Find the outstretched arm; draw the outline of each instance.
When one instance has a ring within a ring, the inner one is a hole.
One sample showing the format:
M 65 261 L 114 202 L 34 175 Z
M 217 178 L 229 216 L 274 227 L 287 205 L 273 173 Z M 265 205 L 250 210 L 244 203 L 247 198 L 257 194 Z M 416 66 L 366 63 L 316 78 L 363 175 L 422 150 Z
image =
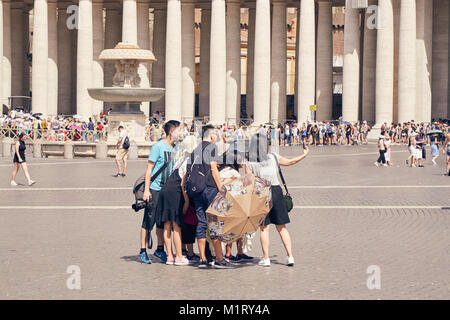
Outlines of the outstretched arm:
M 278 156 L 278 161 L 281 166 L 290 166 L 295 164 L 299 162 L 305 158 L 308 154 L 309 153 L 309 149 L 306 145 L 305 148 L 303 152 L 303 155 L 297 157 L 291 158 L 286 158 L 279 155 Z

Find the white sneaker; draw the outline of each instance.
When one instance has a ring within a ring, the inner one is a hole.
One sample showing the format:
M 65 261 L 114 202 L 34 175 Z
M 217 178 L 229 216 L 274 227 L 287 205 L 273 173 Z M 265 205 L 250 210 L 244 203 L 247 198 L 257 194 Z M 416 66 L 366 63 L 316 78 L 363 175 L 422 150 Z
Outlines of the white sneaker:
M 37 182 L 33 180 L 30 180 L 28 184 L 28 186 L 31 186 Z
M 431 160 L 434 166 L 438 165 L 437 164 L 433 158 L 432 160 Z
M 182 261 L 177 261 L 176 258 L 174 264 L 177 266 L 184 266 L 189 265 L 189 260 L 184 256 L 183 255 Z
M 270 267 L 270 259 L 261 259 L 258 263 L 258 265 L 266 267 Z
M 286 261 L 286 265 L 289 266 L 294 266 L 294 257 L 290 256 L 292 257 L 287 257 Z
M 10 184 L 12 186 L 18 186 L 18 185 L 13 179 Z
M 378 162 L 376 162 L 373 164 L 377 167 L 379 167 L 379 166 Z

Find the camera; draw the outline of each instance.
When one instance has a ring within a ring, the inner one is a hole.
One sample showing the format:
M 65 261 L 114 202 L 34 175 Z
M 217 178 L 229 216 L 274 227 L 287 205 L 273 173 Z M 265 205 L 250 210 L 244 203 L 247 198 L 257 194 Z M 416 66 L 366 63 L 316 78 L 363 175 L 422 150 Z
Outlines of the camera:
M 131 206 L 134 211 L 137 212 L 141 210 L 146 208 L 148 206 L 148 202 L 137 202 L 133 204 L 131 205 L 133 206 Z

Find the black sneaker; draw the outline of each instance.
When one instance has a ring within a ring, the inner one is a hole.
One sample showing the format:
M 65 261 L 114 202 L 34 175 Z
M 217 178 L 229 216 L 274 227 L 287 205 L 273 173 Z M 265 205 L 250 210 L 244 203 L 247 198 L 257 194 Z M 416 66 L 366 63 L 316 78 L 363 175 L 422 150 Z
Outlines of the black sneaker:
M 218 261 L 216 260 L 214 264 L 214 268 L 217 269 L 231 269 L 235 268 L 235 266 L 225 259 L 222 259 L 222 261 Z
M 249 256 L 245 254 L 237 254 L 236 258 L 239 262 L 240 260 L 247 261 L 252 260 L 255 258 L 250 256 Z
M 208 262 L 205 260 L 200 260 L 198 267 L 200 269 L 207 269 L 209 266 Z
M 119 177 L 123 174 L 120 173 L 116 173 L 118 174 L 113 175 L 113 177 Z
M 124 177 L 127 175 L 123 173 L 122 172 L 121 176 Z

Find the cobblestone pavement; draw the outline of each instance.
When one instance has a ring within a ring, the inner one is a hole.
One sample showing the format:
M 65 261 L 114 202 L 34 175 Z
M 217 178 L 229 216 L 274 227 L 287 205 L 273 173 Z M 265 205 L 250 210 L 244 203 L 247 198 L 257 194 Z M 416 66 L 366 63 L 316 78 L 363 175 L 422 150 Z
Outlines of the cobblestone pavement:
M 138 263 L 139 231 L 142 216 L 128 209 L 134 199 L 130 187 L 145 168 L 146 160 L 130 161 L 127 178 L 112 178 L 115 168 L 112 160 L 95 160 L 29 159 L 31 177 L 39 182 L 33 187 L 9 187 L 12 159 L 0 158 L 0 299 L 280 299 L 450 299 L 450 178 L 443 176 L 445 158 L 441 154 L 437 167 L 432 167 L 428 158 L 424 168 L 410 168 L 405 165 L 407 147 L 393 146 L 393 167 L 376 168 L 373 164 L 377 157 L 376 145 L 353 147 L 313 147 L 307 159 L 295 166 L 283 169 L 295 203 L 288 229 L 291 233 L 296 264 L 292 269 L 284 265 L 285 252 L 275 229 L 271 230 L 271 268 L 264 268 L 252 263 L 240 265 L 234 270 L 200 270 L 191 266 L 183 267 L 169 266 L 159 263 L 145 265 Z M 79 266 L 81 273 L 81 290 L 69 290 L 66 285 L 69 265 Z M 381 289 L 368 290 L 368 267 L 373 265 L 380 267 Z M 292 156 L 303 152 L 299 147 L 280 149 L 281 155 Z M 261 257 L 258 233 L 254 241 L 252 256 Z M 23 184 L 25 180 L 21 171 L 17 180 Z

